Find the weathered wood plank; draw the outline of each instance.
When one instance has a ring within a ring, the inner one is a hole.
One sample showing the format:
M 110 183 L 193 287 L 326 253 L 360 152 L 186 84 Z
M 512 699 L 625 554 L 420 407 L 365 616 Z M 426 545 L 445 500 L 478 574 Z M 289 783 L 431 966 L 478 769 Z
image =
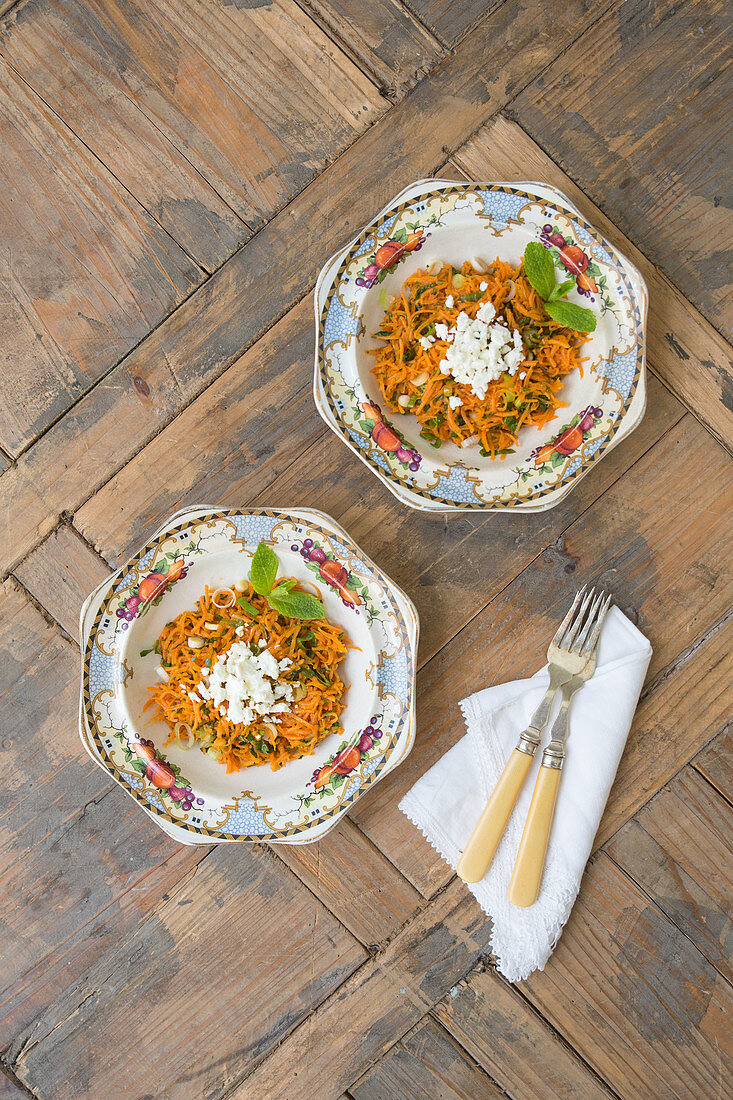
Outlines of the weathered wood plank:
M 93 0 L 88 4 L 33 0 L 18 16 L 2 47 L 14 65 L 73 128 L 79 127 L 117 175 L 136 195 L 142 186 L 152 205 L 176 227 L 191 220 L 183 232 L 196 250 L 200 224 L 213 197 L 215 218 L 224 220 L 225 239 L 220 245 L 213 236 L 207 244 L 207 264 L 217 267 L 242 237 L 230 211 L 252 226 L 273 213 L 388 106 L 370 82 L 292 0 L 253 5 L 229 4 L 221 0 L 111 0 Z M 175 163 L 182 178 L 169 198 L 165 189 Z M 158 158 L 144 149 L 151 135 Z M 190 202 L 201 199 L 204 210 L 196 211 Z M 140 180 L 146 168 L 153 173 L 148 180 Z M 159 166 L 161 155 L 172 167 Z M 64 79 L 71 70 L 79 80 Z
M 460 582 L 461 567 L 470 551 L 465 539 L 473 530 L 490 522 L 492 533 L 506 543 L 506 553 L 517 556 L 516 538 L 521 537 L 520 563 L 529 561 L 530 547 L 544 548 L 562 529 L 558 523 L 600 493 L 682 414 L 681 405 L 657 384 L 649 391 L 653 409 L 637 431 L 574 491 L 568 503 L 542 517 L 454 517 L 446 529 L 442 519 L 413 513 L 396 501 L 359 462 L 349 456 L 340 441 L 323 426 L 311 400 L 312 340 L 310 302 L 302 301 L 150 443 L 77 512 L 75 522 L 82 533 L 110 563 L 118 565 L 166 516 L 183 504 L 212 501 L 238 507 L 258 497 L 260 502 L 319 507 L 340 518 L 358 541 L 410 590 L 421 611 L 422 596 L 438 601 L 441 614 L 425 618 L 423 644 L 429 646 L 433 631 L 440 631 L 439 646 L 447 639 L 445 628 L 465 622 L 464 604 L 457 605 L 454 587 L 435 591 L 435 542 L 439 540 L 441 558 L 458 553 L 447 561 L 472 615 L 476 605 L 475 567 Z M 398 534 L 414 543 L 414 552 L 408 562 L 398 548 Z M 212 437 L 211 424 L 215 418 L 221 429 Z M 330 478 L 326 471 L 339 469 L 339 478 Z
M 123 465 L 248 345 L 313 284 L 319 268 L 334 249 L 345 242 L 410 178 L 433 173 L 445 160 L 445 149 L 458 146 L 521 87 L 529 67 L 546 65 L 590 21 L 582 0 L 570 0 L 556 10 L 518 0 L 507 0 L 422 82 L 360 138 L 280 215 L 271 221 L 81 402 L 53 426 L 20 462 L 0 476 L 0 503 L 16 509 L 17 519 L 12 532 L 0 527 L 0 569 L 11 567 L 53 528 L 60 511 L 74 510 Z M 516 51 L 507 56 L 504 44 L 511 36 Z
M 583 888 L 560 942 L 543 972 L 535 972 L 521 987 L 530 999 L 621 1097 L 653 1096 L 657 1100 L 698 1100 L 702 1096 L 730 1096 L 733 1077 L 729 1022 L 733 1004 L 732 989 L 690 941 L 651 903 L 606 856 L 601 854 L 589 865 Z
M 428 0 L 411 0 L 411 6 L 425 24 L 429 26 L 437 36 L 447 44 L 452 45 L 479 20 L 487 17 L 503 0 Z M 510 39 L 505 44 L 507 48 L 513 47 Z
M 655 3 L 625 4 L 606 13 L 593 28 L 520 95 L 511 108 L 512 115 L 547 149 L 590 196 L 601 202 L 605 211 L 700 309 L 716 327 L 730 336 L 733 319 L 730 260 L 733 237 L 728 151 L 728 107 L 733 89 L 733 69 L 726 48 L 730 35 L 730 10 L 724 0 L 680 3 L 675 0 L 659 0 Z
M 97 771 L 106 788 L 90 801 L 73 806 L 64 824 L 51 827 L 47 833 L 2 851 L 0 873 L 3 890 L 9 892 L 8 905 L 14 903 L 11 913 L 2 912 L 3 929 L 7 928 L 4 950 L 10 958 L 18 943 L 22 949 L 16 964 L 4 974 L 0 997 L 0 1039 L 4 1047 L 39 1016 L 96 962 L 130 939 L 155 908 L 175 893 L 210 849 L 204 846 L 187 847 L 170 840 L 118 787 L 109 785 Z
M 692 762 L 695 768 L 729 801 L 733 801 L 733 735 L 729 723 L 727 727 L 704 749 L 694 758 Z
M 79 641 L 79 616 L 83 600 L 110 572 L 109 568 L 93 551 L 73 528 L 62 525 L 44 542 L 39 545 L 16 569 L 15 576 L 31 594 L 62 627 L 71 638 Z
M 432 1012 L 442 1024 L 509 1095 L 528 1100 L 608 1100 L 610 1093 L 595 1076 L 520 995 L 491 969 L 487 968 L 471 975 L 437 1005 Z
M 0 233 L 3 243 L 0 260 L 0 339 L 7 364 L 0 413 L 0 444 L 15 456 L 168 313 L 202 280 L 201 270 L 0 57 Z
M 517 578 L 495 597 L 418 675 L 418 741 L 409 759 L 356 804 L 351 817 L 415 886 L 427 895 L 445 882 L 450 871 L 396 807 L 401 796 L 464 732 L 458 700 L 487 684 L 529 675 L 543 664 L 546 644 L 577 586 L 588 580 L 607 584 L 621 607 L 636 618 L 654 646 L 650 676 L 669 666 L 682 648 L 703 637 L 730 607 L 733 584 L 729 569 L 731 529 L 726 517 L 726 500 L 733 491 L 733 471 L 727 457 L 694 418 L 687 416 L 672 429 Z M 716 699 L 726 704 L 727 687 L 713 670 L 702 710 L 698 694 L 682 725 L 675 720 L 671 746 L 677 769 L 717 731 Z M 665 751 L 657 761 L 653 753 L 624 760 L 629 787 L 617 788 L 611 802 L 621 794 L 634 813 L 636 796 L 649 787 L 647 798 L 668 775 L 669 757 Z M 660 481 L 659 470 L 674 468 L 679 472 L 674 484 Z M 721 653 L 715 644 L 713 666 Z M 679 680 L 690 688 L 686 675 Z
M 213 849 L 175 896 L 160 906 L 139 929 L 93 966 L 12 1043 L 6 1059 L 21 1081 L 33 1088 L 35 1082 L 47 1095 L 143 1097 L 149 1095 L 153 1064 L 148 1057 L 130 1058 L 130 1051 L 155 1051 L 155 1064 L 165 1065 L 165 1095 L 176 1100 L 198 1095 L 220 1096 L 243 1071 L 307 1015 L 366 958 L 366 952 L 266 849 L 223 846 Z M 144 1006 L 144 1011 L 130 1012 L 130 1005 Z
M 729 854 L 733 848 L 733 809 L 695 769 L 688 766 L 615 835 L 605 849 L 659 907 L 688 937 L 721 973 L 733 981 L 733 927 L 730 916 L 733 893 L 733 871 Z
M 457 980 L 462 979 L 486 950 L 490 923 L 459 883 L 454 883 L 428 906 L 390 943 L 384 952 L 367 962 L 299 1027 L 230 1094 L 231 1100 L 246 1100 L 267 1095 L 268 1100 L 331 1100 L 358 1078 L 434 1005 Z
M 14 1083 L 3 1069 L 0 1066 L 0 1100 L 21 1100 L 29 1095 L 27 1092 Z M 0 8 L 0 15 L 2 11 Z
M 397 0 L 374 0 L 368 6 L 356 0 L 305 0 L 303 5 L 327 30 L 366 70 L 374 75 L 389 98 L 399 98 L 444 55 L 444 48 L 411 13 Z
M 354 1100 L 429 1100 L 499 1100 L 505 1095 L 482 1069 L 477 1066 L 453 1038 L 429 1015 L 407 1036 L 393 1047 L 368 1073 L 360 1082 L 350 1087 L 349 1091 Z
M 393 936 L 423 903 L 422 897 L 360 832 L 348 818 L 344 819 L 320 841 L 307 845 L 275 845 L 276 853 L 300 879 L 359 941 L 370 946 L 382 943 Z
M 118 789 L 91 760 L 81 745 L 77 730 L 79 652 L 45 621 L 13 581 L 6 581 L 0 596 L 0 690 L 6 711 L 0 746 L 0 923 L 3 933 L 3 965 L 0 980 L 1 1047 L 71 981 L 109 943 L 104 927 L 111 914 L 130 907 L 138 912 L 143 899 L 162 893 L 187 871 L 193 851 L 199 859 L 207 849 L 181 850 Z
M 516 123 L 500 116 L 493 120 L 455 154 L 453 160 L 473 179 L 542 180 L 552 184 L 562 191 L 610 241 L 638 267 L 648 285 L 650 297 L 648 324 L 648 358 L 650 367 L 695 414 L 729 449 L 733 450 L 733 414 L 731 364 L 733 349 L 676 288 L 639 250 Z
M 325 430 L 313 403 L 310 382 L 313 355 L 312 304 L 307 298 L 294 308 L 139 453 L 75 515 L 76 526 L 112 565 L 122 564 L 131 547 L 137 545 L 172 512 L 189 502 L 244 503 L 302 455 L 311 440 Z
M 110 3 L 95 11 L 95 4 L 31 0 L 0 31 L 0 52 L 139 201 L 165 230 L 207 271 L 212 271 L 251 235 L 247 227 L 193 163 L 184 142 L 197 133 L 197 117 L 186 117 L 177 79 L 177 65 L 185 48 L 148 8 L 143 24 L 131 5 L 124 10 Z M 173 129 L 161 130 L 161 113 L 176 121 Z M 157 114 L 145 107 L 154 101 L 158 108 Z M 193 63 L 190 49 L 186 58 L 190 70 Z M 194 94 L 204 98 L 205 90 L 202 86 Z
M 694 753 L 726 722 L 730 713 L 730 684 L 733 677 L 733 623 L 729 622 L 724 631 L 717 635 L 711 631 L 700 647 L 681 663 L 674 662 L 670 672 L 648 686 L 643 695 L 596 840 L 597 847 L 604 843 L 666 782 L 682 767 L 689 762 Z

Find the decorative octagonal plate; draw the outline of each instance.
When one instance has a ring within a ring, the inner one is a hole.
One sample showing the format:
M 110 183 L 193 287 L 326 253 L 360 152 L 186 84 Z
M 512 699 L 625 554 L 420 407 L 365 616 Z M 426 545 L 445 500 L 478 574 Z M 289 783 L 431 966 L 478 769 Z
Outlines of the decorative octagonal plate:
M 413 604 L 329 516 L 310 510 L 284 512 L 254 509 L 243 513 L 204 508 L 175 514 L 125 566 L 95 590 L 82 609 L 83 668 L 79 732 L 90 754 L 171 836 L 185 843 L 264 840 L 294 844 L 315 840 L 330 829 L 364 791 L 399 764 L 409 752 L 414 738 L 414 698 L 418 621 Z M 143 709 L 159 658 L 149 651 L 167 622 L 194 605 L 206 586 L 230 585 L 248 576 L 252 555 L 262 538 L 277 552 L 282 573 L 316 586 L 324 602 L 326 617 L 344 630 L 352 647 L 340 668 L 346 688 L 342 737 L 328 736 L 311 755 L 291 761 L 275 773 L 267 765 L 231 773 L 196 746 L 187 750 L 174 743 L 164 747 L 169 728 Z M 335 588 L 322 564 L 328 560 L 341 563 L 340 589 Z
M 315 292 L 316 330 L 315 401 L 323 419 L 403 502 L 422 510 L 443 512 L 471 508 L 537 511 L 556 505 L 591 466 L 634 429 L 643 416 L 646 401 L 645 362 L 646 286 L 639 272 L 592 227 L 561 192 L 541 183 L 470 183 L 432 179 L 419 181 L 403 191 L 347 246 L 323 267 Z M 497 256 L 518 265 L 529 240 L 542 242 L 558 268 L 558 281 L 575 275 L 576 288 L 568 298 L 596 312 L 597 326 L 581 351 L 586 360 L 582 378 L 577 370 L 566 378 L 561 397 L 568 404 L 543 429 L 523 428 L 514 454 L 499 458 L 481 457 L 477 447 L 462 448 L 450 443 L 436 451 L 420 437 L 418 420 L 410 415 L 389 417 L 379 408 L 380 390 L 371 372 L 372 357 L 364 354 L 379 344 L 372 334 L 379 330 L 385 310 L 410 273 L 434 263 L 449 262 L 455 266 L 476 258 L 490 264 Z

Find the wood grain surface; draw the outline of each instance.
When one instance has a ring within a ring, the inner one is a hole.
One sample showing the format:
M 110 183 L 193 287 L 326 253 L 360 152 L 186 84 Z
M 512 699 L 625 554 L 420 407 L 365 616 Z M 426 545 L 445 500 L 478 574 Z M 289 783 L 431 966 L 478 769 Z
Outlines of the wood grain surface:
M 723 0 L 701 3 L 672 0 L 643 0 L 608 10 L 593 27 L 595 52 L 591 60 L 582 38 L 523 92 L 512 107 L 512 114 L 545 149 L 551 146 L 561 165 L 594 201 L 602 196 L 606 213 L 728 339 L 733 329 L 733 296 L 731 292 L 730 265 L 733 252 L 733 203 L 729 167 L 729 105 L 733 87 L 730 8 Z
M 350 1093 L 354 1100 L 423 1100 L 428 1097 L 444 1100 L 500 1100 L 505 1094 L 433 1018 L 427 1015 L 409 1034 L 393 1047 L 361 1081 L 351 1087 Z
M 0 504 L 17 509 L 13 533 L 0 528 L 0 570 L 12 566 L 53 528 L 60 512 L 76 510 L 94 490 L 107 480 L 290 306 L 309 292 L 324 261 L 411 179 L 434 172 L 445 162 L 446 152 L 457 148 L 485 119 L 504 105 L 526 82 L 528 63 L 541 68 L 556 56 L 592 18 L 581 0 L 570 0 L 555 12 L 528 0 L 509 0 L 489 15 L 434 71 L 359 139 L 245 245 L 111 373 L 41 438 L 35 447 L 0 478 Z M 501 43 L 512 35 L 516 52 L 506 58 Z M 416 117 L 430 116 L 429 128 L 415 126 Z
M 730 271 L 730 15 L 722 0 L 566 0 L 375 0 L 0 0 L 0 697 L 0 1099 L 168 1100 L 619 1100 L 733 1097 L 730 1048 L 733 633 L 733 406 Z M 307 505 L 329 512 L 414 599 L 421 617 L 417 736 L 411 756 L 315 845 L 181 846 L 169 839 L 90 758 L 78 736 L 79 613 L 85 598 L 179 506 L 200 503 L 226 507 Z M 649 289 L 647 412 L 641 424 L 552 510 L 531 515 L 425 515 L 403 507 L 322 423 L 312 402 L 312 290 L 321 265 L 407 183 L 427 175 L 480 180 L 543 180 L 559 189 L 639 270 Z M 649 674 L 572 916 L 545 970 L 512 987 L 490 954 L 491 920 L 396 804 L 413 782 L 464 734 L 458 701 L 485 685 L 533 674 L 572 594 L 586 580 L 605 586 L 654 646 Z

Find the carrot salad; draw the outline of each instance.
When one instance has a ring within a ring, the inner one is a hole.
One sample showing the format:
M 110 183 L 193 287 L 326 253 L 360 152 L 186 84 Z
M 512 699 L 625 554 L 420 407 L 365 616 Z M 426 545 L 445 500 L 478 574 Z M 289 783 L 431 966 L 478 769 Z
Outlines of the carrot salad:
M 523 261 L 517 268 L 497 258 L 488 270 L 480 271 L 468 261 L 459 270 L 448 264 L 417 271 L 406 279 L 401 292 L 388 307 L 380 330 L 374 334 L 383 344 L 370 352 L 376 356 L 374 371 L 386 404 L 393 413 L 414 413 L 421 426 L 421 436 L 436 447 L 449 440 L 460 445 L 469 440 L 477 443 L 483 455 L 496 456 L 513 451 L 520 428 L 531 425 L 541 429 L 565 403 L 558 398 L 565 377 L 582 363 L 577 352 L 585 337 L 551 319 L 544 307 L 544 302 L 526 278 Z M 456 381 L 442 363 L 450 346 L 439 334 L 454 328 L 462 311 L 473 320 L 487 301 L 495 307 L 497 321 L 521 334 L 522 362 L 514 374 L 506 372 L 489 384 L 484 396 L 479 398 L 470 385 Z
M 312 753 L 316 745 L 329 734 L 342 732 L 339 720 L 345 688 L 337 670 L 348 649 L 342 631 L 324 620 L 295 619 L 279 613 L 250 584 L 243 584 L 241 592 L 231 589 L 206 590 L 195 610 L 182 613 L 165 626 L 154 648 L 161 658 L 161 681 L 148 689 L 152 695 L 146 706 L 155 705 L 158 715 L 166 721 L 171 731 L 166 744 L 176 741 L 186 748 L 196 743 L 234 772 L 251 765 L 269 764 L 276 771 L 288 761 Z M 277 688 L 289 702 L 277 714 L 261 716 L 246 724 L 229 720 L 226 706 L 219 706 L 204 697 L 212 668 L 230 652 L 235 643 L 245 643 L 256 658 L 268 651 L 279 664 Z

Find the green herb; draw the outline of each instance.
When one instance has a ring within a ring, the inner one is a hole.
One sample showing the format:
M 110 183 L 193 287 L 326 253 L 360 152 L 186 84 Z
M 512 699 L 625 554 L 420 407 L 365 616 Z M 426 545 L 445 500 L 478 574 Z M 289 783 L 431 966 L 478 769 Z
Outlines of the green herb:
M 140 657 L 144 657 L 151 653 L 155 651 L 155 645 L 151 647 L 140 651 Z
M 312 620 L 324 618 L 323 604 L 314 596 L 307 593 L 295 592 L 286 592 L 278 595 L 274 593 L 267 597 L 270 606 L 279 613 L 292 618 Z
M 524 257 L 524 269 L 530 283 L 543 300 L 547 314 L 558 323 L 579 332 L 587 333 L 596 330 L 596 319 L 594 313 L 588 309 L 560 299 L 576 284 L 574 279 L 566 279 L 556 287 L 555 282 L 555 265 L 549 252 L 538 242 L 529 242 L 526 247 Z M 533 347 L 533 341 L 525 341 L 526 346 Z M 530 336 L 534 337 L 533 328 L 529 329 Z
M 563 297 L 575 286 L 575 279 L 569 278 L 556 286 L 546 301 L 553 302 Z
M 266 596 L 272 589 L 276 579 L 278 570 L 278 560 L 276 554 L 265 542 L 261 540 L 254 554 L 250 571 L 250 580 L 253 587 L 258 594 Z
M 237 597 L 237 603 L 250 617 L 256 617 L 258 613 L 257 608 L 243 597 Z
M 264 596 L 271 607 L 280 614 L 291 618 L 307 620 L 316 620 L 325 618 L 321 600 L 307 593 L 293 591 L 296 585 L 294 580 L 285 580 L 275 586 L 279 566 L 277 557 L 273 550 L 262 541 L 255 552 L 250 573 L 250 581 L 256 592 Z M 244 606 L 240 598 L 240 606 Z
M 461 295 L 460 298 L 461 301 L 476 302 L 480 300 L 483 296 L 484 292 L 480 291 L 471 292 Z
M 579 332 L 593 332 L 596 327 L 596 318 L 592 311 L 567 301 L 545 302 L 545 308 L 550 317 L 558 323 Z
M 526 247 L 524 255 L 524 267 L 528 280 L 532 286 L 545 301 L 549 299 L 555 287 L 555 267 L 551 257 L 540 242 L 529 242 Z

